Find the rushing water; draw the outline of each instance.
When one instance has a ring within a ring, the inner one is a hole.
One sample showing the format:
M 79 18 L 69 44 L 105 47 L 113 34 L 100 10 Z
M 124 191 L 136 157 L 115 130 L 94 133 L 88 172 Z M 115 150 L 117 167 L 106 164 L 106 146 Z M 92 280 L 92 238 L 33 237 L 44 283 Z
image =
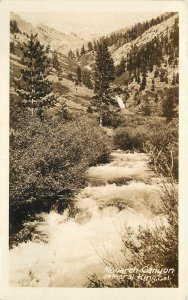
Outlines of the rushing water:
M 48 214 L 41 214 L 42 220 L 36 221 L 34 225 L 37 229 L 38 235 L 35 240 L 24 243 L 21 243 L 10 251 L 10 282 L 12 286 L 33 286 L 74 287 L 83 287 L 89 275 L 95 273 L 102 271 L 104 267 L 101 258 L 106 252 L 112 258 L 121 247 L 121 232 L 124 226 L 130 226 L 136 229 L 139 225 L 148 226 L 152 226 L 156 210 L 160 205 L 160 199 L 156 183 L 156 179 L 148 166 L 147 155 L 140 153 L 127 153 L 120 151 L 115 151 L 112 155 L 112 160 L 109 164 L 92 167 L 87 171 L 88 181 L 88 186 L 79 193 L 75 200 L 75 208 L 76 212 L 75 216 L 71 218 L 68 209 L 62 215 L 53 210 Z M 24 224 L 27 226 L 32 224 Z

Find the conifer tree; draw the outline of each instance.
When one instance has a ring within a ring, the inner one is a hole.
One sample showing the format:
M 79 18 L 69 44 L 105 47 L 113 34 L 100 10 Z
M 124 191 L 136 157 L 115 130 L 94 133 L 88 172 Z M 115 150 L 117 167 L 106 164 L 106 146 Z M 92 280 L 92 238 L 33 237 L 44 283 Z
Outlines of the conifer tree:
M 80 66 L 78 66 L 77 69 L 77 80 L 78 84 L 82 82 L 82 72 Z
M 50 52 L 50 45 L 47 45 L 46 48 L 46 53 L 49 54 Z
M 55 105 L 56 100 L 52 91 L 52 86 L 51 82 L 47 78 L 49 71 L 49 62 L 46 51 L 44 50 L 44 46 L 40 44 L 37 38 L 37 34 L 35 35 L 31 34 L 28 43 L 24 43 L 23 56 L 22 62 L 23 66 L 21 70 L 21 80 L 16 82 L 17 86 L 17 92 L 19 96 L 21 105 L 23 109 L 27 109 L 31 110 L 32 114 L 36 113 L 42 120 L 43 114 L 46 109 L 51 107 Z
M 59 106 L 58 113 L 60 117 L 61 122 L 62 120 L 67 121 L 69 118 L 70 117 L 68 109 L 66 102 L 66 100 L 63 100 L 60 104 Z
M 160 72 L 160 80 L 161 82 L 165 82 L 165 78 L 166 74 L 164 69 L 161 69 Z
M 142 75 L 142 81 L 140 87 L 140 91 L 141 91 L 145 90 L 147 79 L 146 71 L 144 71 Z
M 95 67 L 95 93 L 97 94 L 98 98 L 98 105 L 100 116 L 100 123 L 102 126 L 103 111 L 105 111 L 109 105 L 110 100 L 109 93 L 109 84 L 114 78 L 115 70 L 113 60 L 111 56 L 107 46 L 105 40 L 101 40 L 97 48 Z
M 89 52 L 93 51 L 93 46 L 91 42 L 88 42 L 88 50 Z
M 162 104 L 162 116 L 166 118 L 167 122 L 171 121 L 174 116 L 174 91 L 173 89 L 169 89 L 165 98 Z
M 79 50 L 80 49 L 76 49 L 76 55 L 78 61 L 80 56 Z
M 72 52 L 71 48 L 68 52 L 68 57 L 71 58 L 72 58 Z
M 58 57 L 56 51 L 53 51 L 52 63 L 54 68 L 57 69 L 58 69 L 59 65 L 59 62 Z
M 122 57 L 120 63 L 117 67 L 116 74 L 117 76 L 121 76 L 125 71 L 125 65 L 126 61 L 124 57 Z
M 55 52 L 54 50 L 52 60 L 52 64 L 56 71 L 57 71 L 58 77 L 59 79 L 62 78 L 62 72 L 60 64 L 56 50 Z
M 86 51 L 84 45 L 83 45 L 81 49 L 81 50 L 80 54 L 83 55 L 87 52 Z
M 96 51 L 97 51 L 97 44 L 95 40 L 94 41 L 93 50 Z
M 109 83 L 114 79 L 115 74 L 115 70 L 113 60 L 111 56 L 107 46 L 104 40 L 99 44 L 97 51 L 95 66 L 95 92 L 101 93 L 105 93 L 109 87 Z
M 15 34 L 15 33 L 19 33 L 20 31 L 18 27 L 17 22 L 15 20 L 11 20 L 10 23 L 10 33 Z
M 93 89 L 93 83 L 92 83 L 90 74 L 86 72 L 82 72 L 82 81 L 84 85 L 90 89 Z

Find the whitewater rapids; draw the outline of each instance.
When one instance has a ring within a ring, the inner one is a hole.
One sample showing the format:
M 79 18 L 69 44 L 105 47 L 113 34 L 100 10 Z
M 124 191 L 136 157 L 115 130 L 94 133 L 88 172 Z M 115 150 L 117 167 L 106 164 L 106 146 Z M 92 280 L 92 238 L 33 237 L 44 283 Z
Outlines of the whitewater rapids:
M 159 188 L 152 172 L 148 166 L 148 159 L 146 155 L 142 153 L 126 153 L 119 150 L 112 153 L 110 163 L 103 165 L 92 167 L 87 171 L 88 185 L 77 196 L 74 204 L 76 211 L 74 218 L 70 216 L 68 209 L 62 214 L 58 214 L 55 210 L 50 212 L 41 214 L 42 220 L 34 222 L 38 233 L 37 239 L 23 243 L 21 243 L 10 251 L 10 286 L 35 287 L 84 287 L 88 278 L 91 274 L 103 271 L 104 265 L 101 258 L 108 253 L 109 257 L 112 258 L 116 256 L 122 245 L 121 232 L 125 226 L 130 226 L 137 229 L 139 225 L 148 226 L 152 226 L 157 220 L 155 213 L 160 206 Z M 29 226 L 28 222 L 25 226 Z

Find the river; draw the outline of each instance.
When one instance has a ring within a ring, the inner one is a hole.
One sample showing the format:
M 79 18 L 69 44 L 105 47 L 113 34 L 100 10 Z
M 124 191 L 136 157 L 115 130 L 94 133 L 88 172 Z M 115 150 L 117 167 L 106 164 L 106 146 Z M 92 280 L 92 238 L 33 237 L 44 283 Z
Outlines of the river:
M 121 233 L 125 225 L 136 229 L 140 225 L 147 226 L 151 226 L 157 218 L 155 212 L 160 206 L 159 188 L 157 183 L 160 181 L 149 168 L 147 155 L 143 153 L 127 153 L 116 149 L 111 155 L 111 162 L 107 164 L 92 167 L 87 171 L 88 185 L 75 197 L 75 212 L 74 217 L 69 214 L 68 208 L 61 214 L 57 213 L 55 208 L 49 214 L 45 213 L 40 215 L 40 220 L 32 222 L 32 224 L 26 223 L 25 226 L 33 225 L 37 229 L 34 237 L 32 241 L 21 243 L 13 248 L 10 252 L 10 282 L 11 286 L 68 287 L 84 287 L 88 277 L 94 273 L 101 272 L 104 268 L 101 258 L 108 253 L 109 257 L 114 258 L 122 247 Z

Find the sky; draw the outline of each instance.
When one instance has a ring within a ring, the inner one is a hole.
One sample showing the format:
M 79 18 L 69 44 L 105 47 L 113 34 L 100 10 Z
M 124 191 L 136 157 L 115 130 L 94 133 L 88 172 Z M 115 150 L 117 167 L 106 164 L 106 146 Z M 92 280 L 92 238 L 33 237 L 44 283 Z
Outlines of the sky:
M 35 25 L 41 24 L 41 23 L 65 33 L 69 33 L 73 32 L 85 39 L 91 39 L 92 37 L 104 35 L 116 30 L 133 25 L 138 22 L 140 22 L 154 18 L 161 14 L 161 12 L 129 12 L 123 11 L 109 12 L 79 11 L 76 12 L 72 11 L 62 12 L 43 12 L 42 14 L 38 12 L 36 13 L 29 13 L 23 12 L 19 14 L 23 19 Z

